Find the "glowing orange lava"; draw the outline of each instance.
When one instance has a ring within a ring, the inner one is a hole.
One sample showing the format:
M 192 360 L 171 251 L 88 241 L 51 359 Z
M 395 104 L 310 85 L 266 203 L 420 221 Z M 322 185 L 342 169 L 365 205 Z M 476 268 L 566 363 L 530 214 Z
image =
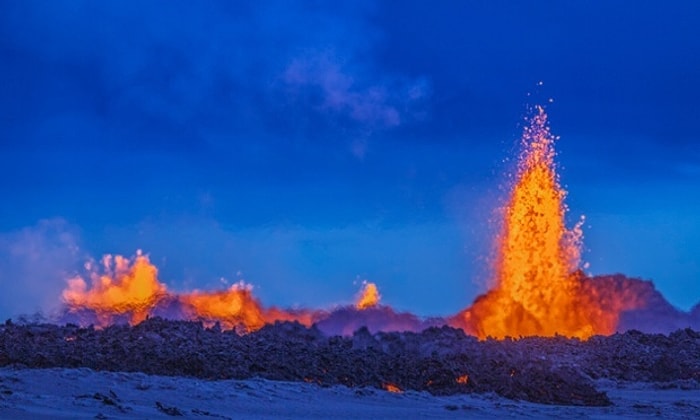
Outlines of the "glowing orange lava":
M 275 308 L 264 309 L 252 292 L 252 286 L 241 282 L 235 284 L 226 290 L 210 291 L 195 291 L 187 293 L 176 294 L 168 292 L 166 286 L 157 279 L 157 269 L 146 256 L 139 251 L 133 260 L 119 255 L 107 255 L 103 257 L 101 266 L 96 266 L 93 262 L 86 264 L 90 285 L 80 275 L 68 280 L 68 286 L 63 292 L 62 296 L 69 313 L 85 316 L 84 311 L 94 314 L 99 327 L 105 327 L 125 318 L 133 326 L 159 310 L 159 305 L 163 305 L 189 320 L 199 320 L 210 326 L 218 322 L 223 329 L 236 329 L 241 332 L 250 332 L 262 328 L 265 324 L 280 321 L 296 321 L 307 326 L 312 325 L 320 311 L 298 310 L 286 310 Z M 86 323 L 94 322 L 90 317 L 86 317 Z
M 260 303 L 252 294 L 252 286 L 241 282 L 235 284 L 226 290 L 205 292 L 197 291 L 181 295 L 180 300 L 184 303 L 190 319 L 201 319 L 211 322 L 218 321 L 224 329 L 231 329 L 241 326 L 250 332 L 259 329 L 266 323 Z
M 147 256 L 138 251 L 133 263 L 129 259 L 119 255 L 115 256 L 107 255 L 102 258 L 102 271 L 92 263 L 86 264 L 91 284 L 89 288 L 87 283 L 82 277 L 78 276 L 68 280 L 68 286 L 62 294 L 64 300 L 71 310 L 87 309 L 94 311 L 101 325 L 111 324 L 116 316 L 127 315 L 133 325 L 145 319 L 154 306 L 166 295 L 166 286 L 158 281 L 156 267 L 151 264 Z
M 390 383 L 385 383 L 384 385 L 383 383 L 383 388 L 387 391 L 393 393 L 402 393 L 403 391 L 401 388 L 394 384 Z
M 560 187 L 554 159 L 555 154 L 553 145 L 556 138 L 550 131 L 544 109 L 540 106 L 522 135 L 523 152 L 520 156 L 516 180 L 503 213 L 503 226 L 497 242 L 497 257 L 495 263 L 495 288 L 477 299 L 472 307 L 463 314 L 466 324 L 471 326 L 477 336 L 498 338 L 530 335 L 551 336 L 556 334 L 584 338 L 596 333 L 610 333 L 596 316 L 597 306 L 581 290 L 579 268 L 581 234 L 580 223 L 570 230 L 566 228 L 564 219 L 566 208 L 564 203 L 565 191 Z
M 356 309 L 361 310 L 376 307 L 379 303 L 381 296 L 375 283 L 365 281 L 355 304 Z

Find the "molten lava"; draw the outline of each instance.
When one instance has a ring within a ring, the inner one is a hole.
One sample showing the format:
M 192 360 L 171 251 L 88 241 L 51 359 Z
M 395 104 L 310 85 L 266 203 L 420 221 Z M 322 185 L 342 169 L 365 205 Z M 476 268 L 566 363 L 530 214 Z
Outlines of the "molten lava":
M 63 298 L 69 313 L 77 315 L 80 323 L 84 317 L 87 324 L 93 322 L 91 317 L 86 315 L 95 315 L 97 326 L 104 327 L 125 319 L 131 324 L 137 324 L 155 313 L 164 313 L 181 318 L 203 321 L 206 325 L 214 325 L 217 321 L 223 329 L 236 329 L 242 332 L 250 332 L 262 328 L 265 324 L 280 321 L 296 321 L 306 326 L 312 325 L 321 311 L 287 310 L 275 308 L 264 309 L 252 292 L 252 286 L 242 282 L 235 284 L 227 290 L 211 291 L 195 291 L 187 293 L 176 294 L 168 292 L 166 286 L 157 279 L 157 268 L 152 264 L 147 256 L 138 251 L 133 261 L 120 255 L 113 256 L 109 255 L 103 256 L 102 267 L 95 267 L 94 263 L 85 264 L 90 280 L 90 288 L 82 277 L 78 276 L 68 280 L 68 286 L 63 292 Z
M 566 207 L 564 203 L 565 192 L 560 186 L 554 160 L 554 142 L 556 138 L 550 131 L 544 109 L 540 106 L 522 135 L 523 152 L 520 156 L 516 180 L 504 209 L 502 230 L 497 239 L 497 253 L 494 270 L 495 288 L 477 299 L 471 308 L 463 313 L 465 323 L 479 338 L 532 335 L 551 336 L 557 334 L 585 338 L 595 333 L 612 333 L 603 320 L 595 302 L 582 292 L 579 270 L 581 231 L 581 221 L 570 231 L 565 225 Z
M 403 393 L 403 391 L 401 388 L 394 384 L 390 383 L 385 383 L 384 385 L 383 383 L 383 388 L 387 391 L 393 393 Z
M 188 319 L 201 319 L 211 322 L 218 321 L 224 329 L 233 329 L 240 326 L 249 331 L 260 329 L 266 322 L 261 305 L 252 294 L 252 286 L 239 281 L 227 290 L 207 292 L 196 291 L 181 295 L 180 299 L 185 305 L 186 311 L 189 315 Z
M 365 281 L 356 301 L 355 305 L 356 309 L 361 310 L 376 307 L 379 303 L 381 296 L 375 283 Z
M 92 263 L 86 264 L 91 284 L 90 289 L 83 277 L 77 276 L 68 280 L 68 286 L 63 293 L 63 298 L 70 310 L 92 310 L 97 316 L 100 325 L 107 325 L 112 323 L 116 317 L 127 315 L 131 324 L 142 322 L 153 308 L 166 294 L 166 286 L 158 281 L 156 267 L 151 264 L 147 256 L 138 251 L 133 263 L 128 259 L 119 255 L 115 256 L 105 255 L 102 260 L 102 271 Z

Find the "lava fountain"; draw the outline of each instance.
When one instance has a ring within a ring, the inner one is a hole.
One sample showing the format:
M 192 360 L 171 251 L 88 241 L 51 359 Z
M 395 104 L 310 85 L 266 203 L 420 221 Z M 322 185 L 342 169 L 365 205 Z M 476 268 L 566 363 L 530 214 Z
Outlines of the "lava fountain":
M 544 108 L 538 106 L 522 136 L 522 151 L 519 157 L 517 175 L 503 212 L 502 228 L 497 240 L 494 274 L 495 287 L 487 293 L 477 298 L 472 307 L 461 313 L 466 329 L 482 338 L 489 336 L 497 338 L 531 335 L 550 336 L 557 334 L 585 338 L 597 333 L 609 333 L 609 324 L 595 303 L 582 290 L 579 266 L 582 234 L 581 227 L 583 219 L 570 230 L 565 225 L 565 191 L 561 188 L 556 170 L 554 143 L 557 138 L 551 133 Z
M 277 321 L 296 321 L 310 327 L 323 312 L 298 309 L 265 308 L 253 294 L 251 285 L 240 282 L 225 290 L 203 291 L 196 290 L 184 293 L 172 293 L 158 278 L 158 269 L 150 261 L 148 256 L 138 251 L 133 260 L 120 255 L 104 255 L 100 265 L 90 261 L 85 265 L 88 281 L 81 275 L 68 280 L 68 285 L 62 295 L 66 308 L 67 319 L 83 324 L 91 323 L 102 328 L 117 323 L 138 324 L 149 316 L 156 315 L 179 319 L 199 320 L 209 326 L 219 323 L 223 329 L 235 329 L 242 332 L 252 332 Z
M 126 317 L 130 323 L 135 324 L 144 320 L 155 306 L 167 295 L 167 287 L 157 280 L 157 269 L 149 260 L 148 256 L 138 251 L 133 261 L 120 255 L 105 255 L 100 264 L 90 261 L 85 266 L 90 282 L 90 287 L 84 277 L 78 276 L 68 279 L 68 285 L 62 295 L 64 301 L 70 309 L 75 311 L 86 310 L 90 311 L 96 315 L 98 324 L 105 325 L 113 323 L 117 318 Z
M 364 281 L 362 288 L 359 293 L 355 305 L 355 309 L 362 310 L 376 307 L 379 303 L 381 296 L 375 283 L 371 282 Z

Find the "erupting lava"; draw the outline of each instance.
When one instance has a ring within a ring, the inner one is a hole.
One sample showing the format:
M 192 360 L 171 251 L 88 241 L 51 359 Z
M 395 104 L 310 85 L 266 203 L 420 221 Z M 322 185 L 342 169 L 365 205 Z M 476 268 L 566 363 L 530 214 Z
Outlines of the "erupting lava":
M 63 293 L 63 298 L 69 308 L 76 309 L 91 310 L 97 315 L 99 323 L 104 325 L 112 323 L 115 317 L 129 316 L 129 322 L 133 324 L 141 322 L 148 316 L 151 310 L 166 294 L 166 286 L 157 280 L 157 268 L 151 264 L 147 256 L 138 251 L 133 263 L 128 259 L 119 255 L 115 256 L 105 255 L 102 260 L 102 274 L 92 261 L 84 266 L 89 273 L 91 284 L 89 290 L 86 282 L 82 277 L 78 276 L 68 280 L 68 286 Z
M 150 315 L 159 314 L 194 320 L 200 320 L 211 326 L 217 322 L 225 329 L 237 329 L 244 332 L 254 331 L 276 321 L 297 321 L 306 326 L 310 326 L 320 312 L 271 308 L 265 309 L 252 294 L 252 286 L 240 281 L 226 290 L 212 291 L 195 291 L 188 293 L 176 294 L 168 292 L 166 286 L 157 279 L 157 268 L 152 264 L 147 256 L 138 251 L 133 261 L 119 255 L 115 256 L 107 255 L 102 258 L 102 271 L 92 263 L 85 264 L 91 281 L 91 288 L 80 275 L 67 281 L 69 286 L 63 291 L 63 299 L 67 306 L 68 313 L 75 314 L 83 321 L 92 317 L 86 315 L 94 314 L 97 326 L 105 326 L 124 320 L 133 325 L 142 321 Z
M 361 310 L 376 307 L 379 303 L 381 296 L 375 283 L 364 281 L 363 283 L 363 287 L 360 292 L 357 300 L 355 305 L 356 309 Z
M 76 315 L 80 323 L 94 323 L 103 327 L 118 322 L 136 324 L 153 315 L 203 321 L 206 325 L 211 326 L 218 322 L 223 329 L 235 329 L 241 332 L 252 332 L 277 321 L 296 321 L 307 327 L 329 315 L 325 311 L 300 309 L 290 310 L 273 307 L 265 308 L 252 293 L 253 286 L 240 281 L 226 290 L 204 291 L 195 290 L 188 293 L 172 293 L 157 279 L 158 269 L 139 250 L 133 261 L 120 255 L 103 257 L 102 267 L 95 267 L 94 263 L 85 264 L 91 281 L 91 287 L 80 275 L 68 280 L 68 286 L 62 294 L 69 314 Z M 356 311 L 378 307 L 381 296 L 375 283 L 364 281 L 354 305 Z
M 488 336 L 498 338 L 530 335 L 551 336 L 557 334 L 585 338 L 597 333 L 611 333 L 615 327 L 607 315 L 602 313 L 596 301 L 583 291 L 581 284 L 582 275 L 579 269 L 582 221 L 569 231 L 565 225 L 566 207 L 564 203 L 565 191 L 560 187 L 554 159 L 555 154 L 553 145 L 556 138 L 550 131 L 544 109 L 539 106 L 522 135 L 522 152 L 519 161 L 517 177 L 503 212 L 503 224 L 498 239 L 494 271 L 495 287 L 486 294 L 481 296 L 463 314 L 466 327 L 481 338 Z
M 252 294 L 252 286 L 239 281 L 227 290 L 207 292 L 196 291 L 180 296 L 180 300 L 184 303 L 190 319 L 216 320 L 226 329 L 232 329 L 242 325 L 248 330 L 253 331 L 262 327 L 266 322 L 261 305 Z

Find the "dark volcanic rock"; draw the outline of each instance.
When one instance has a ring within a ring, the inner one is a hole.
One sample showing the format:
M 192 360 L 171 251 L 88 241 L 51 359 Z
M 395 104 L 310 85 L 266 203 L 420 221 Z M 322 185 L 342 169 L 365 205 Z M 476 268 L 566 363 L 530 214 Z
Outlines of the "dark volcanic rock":
M 19 325 L 10 323 L 0 326 L 0 366 L 21 365 L 33 368 L 48 367 L 86 367 L 98 370 L 137 371 L 152 374 L 189 376 L 211 379 L 263 377 L 268 379 L 311 382 L 326 386 L 340 384 L 348 386 L 386 388 L 391 385 L 403 390 L 409 389 L 439 394 L 494 392 L 506 397 L 550 404 L 605 405 L 610 403 L 606 395 L 595 389 L 592 379 L 603 378 L 652 382 L 693 381 L 700 384 L 700 333 L 688 329 L 677 331 L 669 336 L 644 334 L 636 331 L 605 337 L 597 336 L 585 341 L 560 337 L 479 341 L 458 329 L 432 327 L 420 333 L 373 333 L 362 327 L 352 337 L 327 336 L 315 327 L 307 328 L 297 323 L 277 323 L 245 336 L 215 328 L 204 328 L 201 323 L 151 318 L 135 326 L 118 325 L 99 330 L 68 325 L 33 324 Z
M 318 320 L 317 325 L 322 332 L 328 335 L 337 335 L 348 336 L 352 335 L 355 331 L 364 326 L 371 332 L 386 331 L 404 331 L 419 332 L 431 326 L 444 325 L 446 321 L 437 318 L 424 320 L 412 314 L 408 313 L 395 312 L 391 307 L 380 305 L 379 306 L 358 310 L 353 307 L 345 307 L 339 308 L 331 312 L 322 319 Z
M 600 303 L 602 310 L 620 314 L 616 330 L 622 332 L 633 330 L 637 330 L 647 333 L 663 333 L 667 334 L 678 329 L 689 328 L 700 329 L 700 307 L 689 312 L 681 311 L 671 305 L 655 287 L 653 282 L 627 277 L 621 274 L 587 277 L 582 278 L 582 287 L 590 295 L 596 297 L 596 301 Z

